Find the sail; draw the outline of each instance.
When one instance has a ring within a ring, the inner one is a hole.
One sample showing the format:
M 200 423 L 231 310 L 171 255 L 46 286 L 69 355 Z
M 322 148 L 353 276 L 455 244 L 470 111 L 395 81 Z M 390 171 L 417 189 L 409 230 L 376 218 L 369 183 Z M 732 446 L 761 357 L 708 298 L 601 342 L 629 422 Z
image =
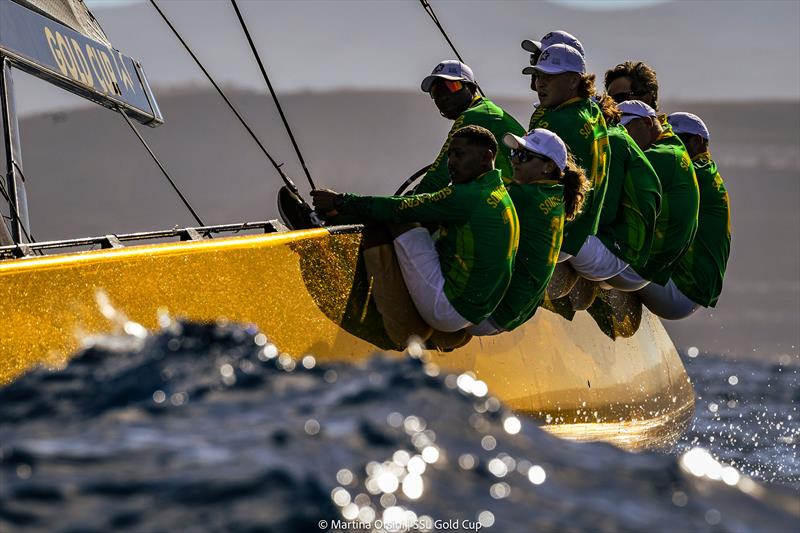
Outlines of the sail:
M 15 0 L 19 3 L 53 19 L 94 40 L 109 46 L 112 45 L 97 21 L 82 0 Z

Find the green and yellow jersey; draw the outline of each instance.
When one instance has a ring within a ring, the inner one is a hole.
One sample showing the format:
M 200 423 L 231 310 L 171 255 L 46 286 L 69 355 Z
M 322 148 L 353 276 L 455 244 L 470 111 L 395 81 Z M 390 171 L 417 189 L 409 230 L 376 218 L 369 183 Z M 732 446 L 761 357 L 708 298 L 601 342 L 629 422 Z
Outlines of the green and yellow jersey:
M 501 177 L 500 171 L 495 169 L 468 183 L 450 185 L 433 193 L 391 197 L 362 197 L 346 193 L 340 211 L 345 215 L 355 215 L 360 221 L 436 223 L 440 225 L 440 235 L 436 243 L 445 283 L 444 292 L 449 301 L 459 314 L 475 325 L 488 317 L 502 299 L 510 281 L 519 239 L 519 223 L 514 206 Z
M 679 261 L 672 275 L 672 280 L 682 293 L 696 303 L 706 307 L 715 307 L 722 289 L 723 280 L 730 251 L 731 235 L 729 196 L 716 166 L 709 152 L 696 155 L 692 160 L 700 192 L 700 199 L 697 234 L 685 255 Z
M 573 220 L 565 223 L 562 251 L 575 256 L 588 236 L 596 234 L 606 190 L 610 156 L 610 150 L 606 124 L 603 115 L 596 103 L 590 99 L 577 97 L 569 100 L 554 108 L 537 107 L 530 119 L 529 132 L 535 128 L 543 128 L 554 132 L 562 139 L 580 167 L 584 169 L 592 189 L 586 195 L 582 212 Z
M 501 172 L 504 183 L 509 183 L 514 175 L 510 160 L 510 150 L 502 141 L 503 136 L 508 132 L 522 137 L 525 133 L 524 128 L 513 117 L 491 101 L 477 94 L 469 108 L 462 113 L 454 122 L 449 134 L 436 159 L 415 189 L 416 194 L 439 191 L 450 183 L 450 178 L 448 168 L 448 152 L 454 132 L 467 125 L 475 125 L 483 127 L 492 132 L 498 144 L 499 149 L 495 159 L 495 167 Z
M 619 258 L 635 268 L 644 266 L 649 256 L 657 217 L 661 207 L 661 187 L 657 174 L 645 155 L 628 133 L 624 126 L 616 125 L 608 128 L 608 132 L 611 155 L 607 189 L 601 213 L 597 236 L 606 247 Z
M 668 282 L 676 265 L 689 248 L 697 230 L 699 203 L 699 189 L 692 162 L 682 142 L 672 131 L 664 116 L 660 116 L 663 132 L 655 142 L 644 152 L 657 174 L 662 188 L 662 197 L 661 210 L 657 218 L 650 255 L 646 264 L 642 267 L 635 269 L 642 277 L 663 286 Z
M 507 188 L 517 211 L 520 223 L 520 243 L 510 284 L 502 300 L 491 316 L 492 320 L 506 331 L 512 330 L 529 320 L 535 313 L 543 298 L 544 293 L 554 270 L 561 245 L 565 217 L 563 193 L 563 185 L 553 180 L 522 185 L 515 183 L 509 184 Z

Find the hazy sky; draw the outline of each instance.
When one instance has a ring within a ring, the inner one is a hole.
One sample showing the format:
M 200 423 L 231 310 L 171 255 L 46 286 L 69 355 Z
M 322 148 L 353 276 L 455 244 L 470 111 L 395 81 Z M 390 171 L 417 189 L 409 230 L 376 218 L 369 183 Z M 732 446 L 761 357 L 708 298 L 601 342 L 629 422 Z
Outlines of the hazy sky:
M 626 59 L 641 59 L 652 65 L 659 74 L 662 100 L 735 100 L 800 98 L 800 3 L 796 0 L 751 2 L 745 1 L 574 0 L 527 1 L 430 0 L 443 25 L 489 95 L 532 97 L 527 78 L 519 74 L 529 58 L 519 45 L 524 38 L 539 38 L 549 30 L 564 29 L 578 36 L 586 48 L 588 69 L 602 76 L 605 70 Z M 438 61 L 454 55 L 417 0 L 349 1 L 318 0 L 280 1 L 239 1 L 276 89 L 283 91 L 336 89 L 344 87 L 419 90 L 419 83 Z M 88 0 L 89 4 L 115 47 L 142 62 L 153 86 L 164 88 L 204 82 L 201 75 L 147 1 Z M 264 85 L 228 0 L 157 0 L 206 65 L 222 82 L 264 91 Z M 31 112 L 76 102 L 24 80 L 26 97 L 20 103 L 21 112 Z

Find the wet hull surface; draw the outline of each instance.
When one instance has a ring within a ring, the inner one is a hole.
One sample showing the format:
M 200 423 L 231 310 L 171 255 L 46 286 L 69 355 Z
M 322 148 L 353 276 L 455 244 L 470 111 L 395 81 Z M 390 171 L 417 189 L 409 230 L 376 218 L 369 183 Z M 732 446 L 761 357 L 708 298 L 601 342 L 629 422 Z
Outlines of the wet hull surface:
M 0 262 L 0 297 L 5 303 L 0 312 L 0 382 L 8 382 L 35 365 L 61 366 L 92 335 L 108 333 L 125 327 L 120 315 L 149 329 L 157 328 L 159 312 L 203 322 L 221 319 L 256 325 L 280 351 L 297 357 L 312 353 L 318 360 L 359 361 L 382 349 L 401 357 L 382 334 L 359 259 L 360 232 L 333 233 L 322 229 L 201 241 L 152 245 Z M 560 436 L 580 440 L 607 440 L 629 449 L 669 447 L 687 426 L 694 410 L 694 394 L 678 354 L 659 320 L 646 312 L 635 336 L 613 339 L 599 328 L 595 317 L 580 311 L 570 320 L 541 308 L 530 322 L 517 330 L 494 337 L 476 338 L 454 352 L 427 352 L 429 359 L 448 372 L 471 372 L 475 379 L 485 382 L 490 393 L 514 409 L 544 420 L 547 429 Z

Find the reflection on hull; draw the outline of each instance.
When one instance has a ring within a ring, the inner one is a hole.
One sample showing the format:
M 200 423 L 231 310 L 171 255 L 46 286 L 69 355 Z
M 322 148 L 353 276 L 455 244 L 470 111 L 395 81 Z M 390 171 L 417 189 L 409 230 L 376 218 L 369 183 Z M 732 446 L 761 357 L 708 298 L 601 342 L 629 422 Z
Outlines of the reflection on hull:
M 224 319 L 257 325 L 281 351 L 294 356 L 312 353 L 318 360 L 359 361 L 388 345 L 359 272 L 359 232 L 332 233 L 321 229 L 263 235 L 143 246 L 0 262 L 0 297 L 5 304 L 0 310 L 0 383 L 7 382 L 35 365 L 62 365 L 80 346 L 82 338 L 114 331 L 115 322 L 103 314 L 97 304 L 97 291 L 107 294 L 110 302 L 130 319 L 147 328 L 157 328 L 159 310 L 200 322 Z M 488 385 L 489 392 L 516 410 L 541 418 L 554 433 L 578 440 L 610 440 L 626 448 L 665 447 L 674 442 L 691 420 L 694 402 L 693 390 L 674 347 L 659 320 L 645 312 L 639 332 L 629 338 L 610 339 L 587 313 L 578 313 L 571 321 L 541 309 L 526 326 L 495 337 L 477 338 L 452 353 L 430 352 L 431 360 L 448 372 L 470 372 Z

